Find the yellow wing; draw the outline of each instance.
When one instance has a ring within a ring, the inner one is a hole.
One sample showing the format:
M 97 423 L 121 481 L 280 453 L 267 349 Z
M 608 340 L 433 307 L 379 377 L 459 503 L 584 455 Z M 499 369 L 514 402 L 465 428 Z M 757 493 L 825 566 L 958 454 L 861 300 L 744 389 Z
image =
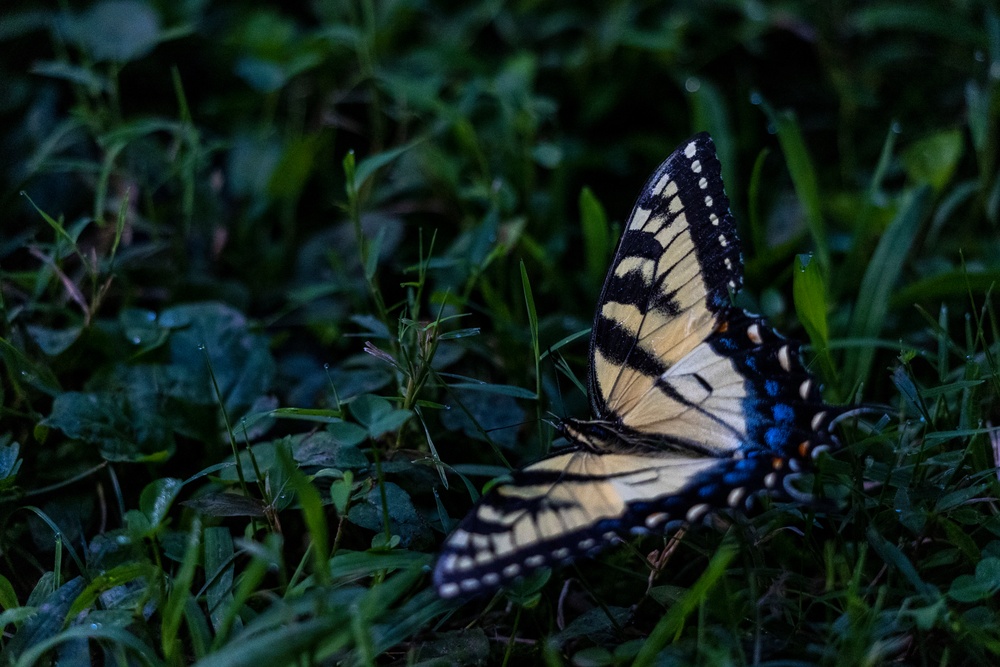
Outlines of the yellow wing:
M 742 379 L 729 359 L 716 353 L 706 340 L 720 328 L 730 309 L 730 295 L 742 284 L 742 262 L 739 243 L 721 177 L 721 168 L 710 137 L 701 133 L 679 148 L 657 169 L 642 191 L 621 239 L 600 298 L 591 339 L 590 395 L 594 413 L 599 420 L 618 421 L 627 428 L 685 439 L 694 434 L 700 446 L 723 451 L 734 451 L 742 434 L 739 417 L 726 418 L 726 405 L 744 398 Z M 705 418 L 710 411 L 719 419 Z M 723 403 L 721 413 L 712 409 Z

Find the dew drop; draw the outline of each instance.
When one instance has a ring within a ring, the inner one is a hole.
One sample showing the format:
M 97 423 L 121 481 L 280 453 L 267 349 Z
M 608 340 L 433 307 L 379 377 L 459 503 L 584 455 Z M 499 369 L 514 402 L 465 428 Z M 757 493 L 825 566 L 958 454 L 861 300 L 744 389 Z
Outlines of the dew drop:
M 750 103 L 753 105 L 758 106 L 762 104 L 763 100 L 762 95 L 758 92 L 755 91 L 750 94 Z
M 693 93 L 697 92 L 700 88 L 700 80 L 696 77 L 691 76 L 687 78 L 685 82 L 685 88 L 689 93 Z
M 891 125 L 891 131 L 895 134 L 902 134 L 902 129 L 901 124 L 897 121 L 893 121 Z
M 985 53 L 981 50 L 976 50 L 974 53 L 974 59 L 978 62 L 985 62 Z

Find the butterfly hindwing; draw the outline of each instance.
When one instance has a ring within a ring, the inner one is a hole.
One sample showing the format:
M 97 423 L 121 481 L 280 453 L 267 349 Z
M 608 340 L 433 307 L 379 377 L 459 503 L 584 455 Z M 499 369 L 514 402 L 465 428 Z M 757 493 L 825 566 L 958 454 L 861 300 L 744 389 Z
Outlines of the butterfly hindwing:
M 759 487 L 772 468 L 764 459 L 718 460 L 669 452 L 656 457 L 623 453 L 604 454 L 582 450 L 555 455 L 513 473 L 511 481 L 494 487 L 446 541 L 434 575 L 434 583 L 443 598 L 489 590 L 545 565 L 552 565 L 595 551 L 631 531 L 663 530 L 669 523 L 700 518 L 711 508 L 742 503 L 749 487 Z
M 565 561 L 600 548 L 620 536 L 697 520 L 713 509 L 739 506 L 749 494 L 781 488 L 781 475 L 807 464 L 818 451 L 836 444 L 829 427 L 845 410 L 824 404 L 814 380 L 800 362 L 797 343 L 780 336 L 761 318 L 733 306 L 730 295 L 741 287 L 743 275 L 740 247 L 711 138 L 701 133 L 680 146 L 657 170 L 644 187 L 621 238 L 599 300 L 592 333 L 589 390 L 594 420 L 563 419 L 559 428 L 572 447 L 513 473 L 509 481 L 497 483 L 445 542 L 434 572 L 434 584 L 443 598 L 488 591 L 541 566 Z

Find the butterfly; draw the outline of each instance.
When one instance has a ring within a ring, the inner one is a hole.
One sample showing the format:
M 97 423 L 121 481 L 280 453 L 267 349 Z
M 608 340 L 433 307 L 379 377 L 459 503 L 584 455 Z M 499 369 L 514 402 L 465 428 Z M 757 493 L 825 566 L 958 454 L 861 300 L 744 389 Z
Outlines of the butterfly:
M 823 403 L 816 381 L 800 362 L 797 342 L 782 337 L 761 318 L 731 304 L 744 279 L 741 251 L 712 138 L 703 132 L 683 143 L 660 165 L 643 188 L 618 245 L 599 300 L 591 334 L 588 391 L 593 419 L 563 418 L 557 428 L 571 445 L 516 472 L 492 488 L 444 542 L 432 576 L 438 595 L 446 598 L 490 592 L 543 566 L 566 563 L 581 555 L 592 555 L 628 534 L 667 530 L 701 519 L 714 510 L 739 507 L 760 491 L 781 492 L 786 474 L 806 468 L 819 453 L 838 445 L 830 429 L 848 410 Z

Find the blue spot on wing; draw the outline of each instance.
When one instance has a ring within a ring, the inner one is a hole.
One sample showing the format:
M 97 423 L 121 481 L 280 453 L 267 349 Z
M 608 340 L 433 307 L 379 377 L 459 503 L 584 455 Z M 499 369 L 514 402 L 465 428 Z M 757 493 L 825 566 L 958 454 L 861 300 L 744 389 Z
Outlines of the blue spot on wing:
M 782 447 L 787 442 L 789 435 L 789 431 L 786 429 L 773 427 L 768 429 L 765 434 L 765 441 L 769 448 L 776 450 Z
M 773 406 L 773 413 L 775 421 L 781 424 L 789 423 L 793 423 L 794 419 L 794 411 L 790 405 L 780 403 Z

